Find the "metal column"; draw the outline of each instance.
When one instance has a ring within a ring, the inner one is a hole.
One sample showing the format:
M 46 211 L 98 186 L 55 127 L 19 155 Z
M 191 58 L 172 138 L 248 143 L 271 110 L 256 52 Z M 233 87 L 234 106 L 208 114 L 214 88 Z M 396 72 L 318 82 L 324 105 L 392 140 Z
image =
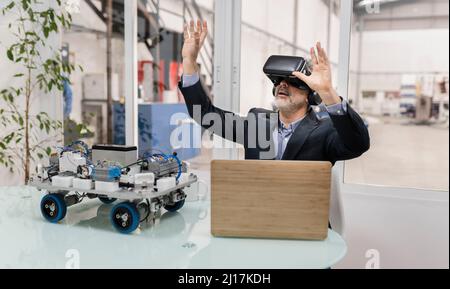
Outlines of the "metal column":
M 136 146 L 138 145 L 138 102 L 137 98 L 138 94 L 137 85 L 138 80 L 137 69 L 137 0 L 129 0 L 124 1 L 125 9 L 124 13 L 125 23 L 125 120 L 126 140 L 126 144 Z
M 341 0 L 340 19 L 340 38 L 339 47 L 338 76 L 338 92 L 348 101 L 349 74 L 350 68 L 350 52 L 353 9 L 353 1 L 349 0 Z M 337 162 L 333 169 L 331 190 L 330 209 L 330 219 L 333 229 L 342 235 L 345 230 L 345 221 L 342 199 L 342 189 L 344 182 L 344 162 Z
M 358 61 L 356 75 L 356 89 L 354 97 L 354 107 L 361 111 L 362 108 L 362 97 L 361 86 L 362 68 L 363 52 L 363 48 L 364 26 L 364 19 L 360 16 L 359 15 L 358 24 L 358 32 L 359 36 L 358 43 Z
M 106 39 L 107 65 L 107 125 L 107 143 L 112 144 L 113 137 L 112 118 L 112 108 L 113 104 L 112 97 L 112 39 L 113 17 L 113 0 L 107 0 L 107 35 Z
M 241 0 L 215 0 L 215 25 L 214 29 L 215 41 L 214 47 L 218 48 L 214 51 L 214 95 L 215 105 L 221 108 L 238 113 L 240 110 L 240 89 L 241 27 Z M 238 152 L 235 145 L 225 141 L 227 147 L 233 147 L 230 149 L 214 149 L 214 159 L 238 159 Z M 218 140 L 214 142 L 220 144 L 223 142 Z
M 340 31 L 339 54 L 338 69 L 339 73 L 338 78 L 338 89 L 340 94 L 348 101 L 349 74 L 350 66 L 350 52 L 352 24 L 353 10 L 353 1 L 347 0 L 341 1 L 340 18 Z

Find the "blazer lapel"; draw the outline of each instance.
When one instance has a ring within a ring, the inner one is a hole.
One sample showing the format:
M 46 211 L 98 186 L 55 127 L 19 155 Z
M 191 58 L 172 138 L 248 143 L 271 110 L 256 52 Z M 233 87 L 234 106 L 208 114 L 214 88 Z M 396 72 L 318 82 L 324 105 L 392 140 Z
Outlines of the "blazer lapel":
M 293 134 L 289 141 L 283 156 L 282 159 L 285 160 L 293 160 L 294 158 L 302 148 L 305 142 L 311 133 L 319 126 L 319 122 L 314 112 L 310 109 L 307 116 L 305 118 L 299 125 Z

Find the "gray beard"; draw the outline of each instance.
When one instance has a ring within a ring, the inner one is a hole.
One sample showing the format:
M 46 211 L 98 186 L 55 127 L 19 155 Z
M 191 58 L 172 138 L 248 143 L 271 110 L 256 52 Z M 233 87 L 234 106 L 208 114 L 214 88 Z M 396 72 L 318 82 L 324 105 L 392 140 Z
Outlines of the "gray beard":
M 275 104 L 280 112 L 282 112 L 286 114 L 291 114 L 296 112 L 302 109 L 306 106 L 306 103 L 302 102 L 300 103 L 296 103 L 292 101 L 292 98 L 289 98 L 289 104 L 283 101 L 284 102 L 280 103 L 281 101 L 277 98 L 275 102 Z
M 292 97 L 292 96 L 288 91 L 289 95 L 289 104 L 283 101 L 283 102 L 276 96 L 275 97 L 275 104 L 279 111 L 286 114 L 291 114 L 296 112 L 308 105 L 304 102 L 298 103 L 293 102 Z M 275 96 L 276 95 L 278 95 L 280 88 L 278 87 L 275 92 Z

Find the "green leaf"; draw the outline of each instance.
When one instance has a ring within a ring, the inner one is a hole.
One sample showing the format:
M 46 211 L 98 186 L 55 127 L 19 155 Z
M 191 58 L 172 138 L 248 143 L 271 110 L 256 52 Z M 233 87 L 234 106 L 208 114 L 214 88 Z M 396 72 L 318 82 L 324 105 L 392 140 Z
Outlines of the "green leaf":
M 4 150 L 6 149 L 6 147 L 4 143 L 2 142 L 0 142 L 0 148 Z
M 10 3 L 6 8 L 6 9 L 10 10 L 11 9 L 15 6 L 15 2 L 14 1 Z
M 25 75 L 22 73 L 18 73 L 20 74 L 14 74 L 16 75 L 12 76 L 16 78 L 17 76 L 17 78 L 20 77 L 21 77 Z
M 54 32 L 58 32 L 58 28 L 56 22 L 52 22 L 50 26 L 51 30 L 56 31 Z
M 29 5 L 28 0 L 22 0 L 21 3 L 22 1 L 22 6 L 23 10 L 27 10 L 29 7 Z
M 28 14 L 30 18 L 30 21 L 33 22 L 35 21 L 35 19 L 33 11 L 30 9 L 29 11 L 28 9 Z
M 80 134 L 84 127 L 83 124 L 78 124 L 76 127 L 76 131 L 79 135 Z
M 9 144 L 15 135 L 14 131 L 13 133 L 12 133 L 8 135 L 4 138 L 4 142 L 7 144 Z
M 37 155 L 39 159 L 43 159 L 44 155 L 40 153 L 37 153 Z
M 46 149 L 46 153 L 49 157 L 51 155 L 52 151 L 53 150 L 49 147 L 47 147 Z
M 45 38 L 48 38 L 49 34 L 49 28 L 48 27 L 44 27 L 43 30 L 43 31 Z
M 14 61 L 14 57 L 13 53 L 11 49 L 7 50 L 7 56 L 9 60 Z

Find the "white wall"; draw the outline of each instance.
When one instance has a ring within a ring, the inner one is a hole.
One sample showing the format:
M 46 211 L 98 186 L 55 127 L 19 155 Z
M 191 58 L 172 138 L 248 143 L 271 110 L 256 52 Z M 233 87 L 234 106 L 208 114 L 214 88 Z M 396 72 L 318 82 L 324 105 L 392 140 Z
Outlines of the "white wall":
M 362 70 L 365 72 L 420 72 L 424 73 L 433 72 L 448 72 L 449 68 L 449 29 L 438 29 L 434 30 L 428 29 L 426 30 L 420 30 L 368 31 L 364 33 L 363 49 L 364 57 L 362 63 Z
M 448 74 L 449 70 L 449 33 L 448 29 L 428 29 L 426 30 L 409 30 L 365 31 L 363 35 L 361 73 L 361 91 L 395 91 L 400 89 L 402 74 Z M 357 47 L 357 43 L 353 43 L 352 50 Z M 356 91 L 356 87 L 352 87 L 352 91 Z

